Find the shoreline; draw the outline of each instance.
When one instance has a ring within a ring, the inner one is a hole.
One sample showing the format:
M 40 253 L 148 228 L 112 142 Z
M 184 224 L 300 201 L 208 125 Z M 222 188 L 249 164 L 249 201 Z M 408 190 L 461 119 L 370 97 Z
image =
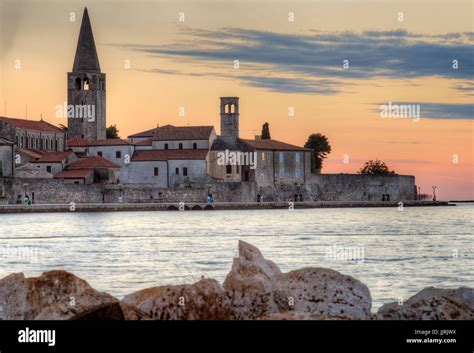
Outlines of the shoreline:
M 280 209 L 289 209 L 290 202 L 215 202 L 211 204 L 195 202 L 168 202 L 166 203 L 76 203 L 73 208 L 70 204 L 33 204 L 28 206 L 12 204 L 0 205 L 0 214 L 19 213 L 39 213 L 62 212 L 112 212 L 135 211 L 178 211 L 239 210 Z M 399 207 L 398 201 L 312 201 L 310 202 L 292 202 L 294 209 L 329 208 L 356 208 Z M 403 201 L 403 207 L 456 206 L 447 201 Z

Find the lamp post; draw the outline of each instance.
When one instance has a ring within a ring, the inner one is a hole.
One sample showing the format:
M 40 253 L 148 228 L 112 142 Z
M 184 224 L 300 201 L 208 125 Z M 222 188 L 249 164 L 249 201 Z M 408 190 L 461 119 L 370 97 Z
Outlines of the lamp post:
M 438 186 L 432 186 L 433 192 L 433 201 L 436 201 L 436 196 L 435 191 L 437 187 Z

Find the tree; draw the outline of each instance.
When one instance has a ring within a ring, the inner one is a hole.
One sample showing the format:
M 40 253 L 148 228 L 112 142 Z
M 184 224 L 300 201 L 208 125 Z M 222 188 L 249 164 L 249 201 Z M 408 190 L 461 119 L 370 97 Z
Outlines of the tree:
M 120 138 L 118 134 L 119 132 L 119 131 L 116 126 L 117 125 L 110 125 L 106 130 L 106 138 L 109 139 L 113 139 Z
M 331 151 L 331 147 L 327 138 L 327 137 L 319 133 L 315 134 L 311 134 L 308 139 L 304 146 L 306 148 L 312 149 L 313 151 L 311 155 L 311 172 L 316 173 L 322 169 L 323 159 L 327 157 L 327 156 Z
M 261 139 L 263 140 L 267 139 L 271 139 L 269 127 L 269 123 L 267 122 L 263 124 L 262 128 Z
M 359 174 L 379 175 L 390 174 L 395 174 L 394 170 L 389 170 L 389 169 L 385 162 L 384 162 L 377 159 L 374 161 L 375 160 L 370 160 L 365 163 L 364 167 L 363 167 L 359 170 Z

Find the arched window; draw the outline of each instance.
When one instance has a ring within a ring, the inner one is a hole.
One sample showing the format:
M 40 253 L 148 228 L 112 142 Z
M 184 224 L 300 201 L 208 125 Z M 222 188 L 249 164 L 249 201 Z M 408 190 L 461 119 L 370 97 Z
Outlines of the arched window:
M 24 138 L 22 135 L 20 140 L 21 142 L 20 143 L 20 147 L 23 148 L 24 146 Z
M 232 174 L 232 165 L 228 164 L 227 166 L 226 164 L 226 174 Z
M 169 149 L 168 143 L 165 143 L 164 145 L 164 149 L 167 150 Z
M 20 146 L 19 144 L 20 138 L 19 140 L 19 135 L 16 135 L 16 142 L 17 146 L 21 147 Z
M 197 149 L 197 143 L 193 143 L 193 149 Z
M 84 80 L 83 86 L 83 90 L 88 91 L 90 89 L 89 84 L 89 80 L 90 79 L 86 78 Z
M 179 143 L 179 149 L 183 149 L 183 144 L 181 143 Z

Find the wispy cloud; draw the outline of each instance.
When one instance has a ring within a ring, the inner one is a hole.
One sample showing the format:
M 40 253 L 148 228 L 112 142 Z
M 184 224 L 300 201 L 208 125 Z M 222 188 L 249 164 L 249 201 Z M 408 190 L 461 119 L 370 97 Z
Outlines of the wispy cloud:
M 463 82 L 459 84 L 455 84 L 453 87 L 454 89 L 462 92 L 469 96 L 474 96 L 474 81 L 472 82 Z
M 385 78 L 401 79 L 433 76 L 470 81 L 474 78 L 474 36 L 472 32 L 431 35 L 411 33 L 403 29 L 390 31 L 340 32 L 327 32 L 313 31 L 308 34 L 284 34 L 265 31 L 234 28 L 228 28 L 217 31 L 190 29 L 183 30 L 183 39 L 175 43 L 164 45 L 113 44 L 123 48 L 173 60 L 191 60 L 195 64 L 210 65 L 219 70 L 213 74 L 227 76 L 234 60 L 240 60 L 241 76 L 233 75 L 234 79 L 238 78 L 247 85 L 281 92 L 294 93 L 335 94 L 350 80 Z M 343 69 L 343 60 L 349 60 L 349 69 Z M 458 61 L 459 69 L 453 69 L 453 59 Z M 184 74 L 178 70 L 175 74 Z

